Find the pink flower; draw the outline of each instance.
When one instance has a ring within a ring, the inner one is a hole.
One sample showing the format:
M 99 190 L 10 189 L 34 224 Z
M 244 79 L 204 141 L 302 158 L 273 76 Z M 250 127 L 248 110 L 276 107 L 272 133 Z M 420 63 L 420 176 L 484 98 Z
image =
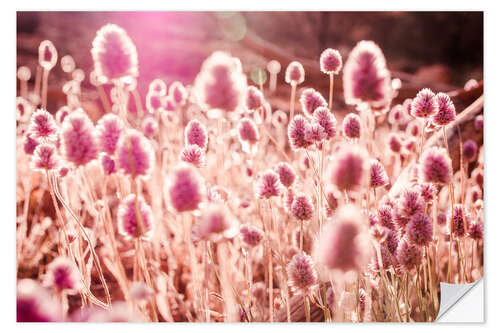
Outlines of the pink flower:
M 313 286 L 317 283 L 317 275 L 312 258 L 308 255 L 304 253 L 299 253 L 294 255 L 291 261 L 287 266 L 287 274 L 289 278 L 289 283 L 293 290 L 300 293 L 308 294 Z
M 195 80 L 194 86 L 194 90 L 200 105 L 203 109 L 208 110 L 214 109 L 222 111 L 231 112 L 236 110 L 243 105 L 247 85 L 245 76 L 242 71 L 241 64 L 239 60 L 230 56 L 228 53 L 217 51 L 205 60 L 199 73 Z
M 237 231 L 235 228 L 236 224 L 235 218 L 232 215 L 225 204 L 220 202 L 212 202 L 202 210 L 200 218 L 196 222 L 195 226 L 193 227 L 196 235 L 200 239 L 205 240 L 209 239 L 213 241 L 217 241 L 224 237 L 231 238 L 235 236 Z
M 374 188 L 384 186 L 388 184 L 389 183 L 389 179 L 385 169 L 383 165 L 377 160 L 373 158 L 370 162 L 370 187 Z
M 261 91 L 257 88 L 253 86 L 248 86 L 247 89 L 245 99 L 245 104 L 247 109 L 250 110 L 256 110 L 263 106 L 264 101 L 264 97 Z
M 422 258 L 422 254 L 421 247 L 416 246 L 411 243 L 404 237 L 399 243 L 397 250 L 396 256 L 398 264 L 407 271 L 411 271 L 418 266 L 421 262 Z
M 43 143 L 37 146 L 32 157 L 31 164 L 31 168 L 37 171 L 42 171 L 44 172 L 48 170 L 52 170 L 57 168 L 59 164 L 59 159 L 57 155 L 55 146 L 51 144 Z
M 391 152 L 398 154 L 401 152 L 402 145 L 401 138 L 398 134 L 399 133 L 390 133 L 388 140 L 388 146 Z
M 295 172 L 291 166 L 291 165 L 285 162 L 279 162 L 274 168 L 274 169 L 279 176 L 280 181 L 282 185 L 288 188 L 293 185 L 294 181 L 295 183 L 296 176 Z
M 414 117 L 421 118 L 426 118 L 432 116 L 438 112 L 439 108 L 439 104 L 435 98 L 435 94 L 428 88 L 423 88 L 425 89 L 420 90 L 416 97 L 413 100 L 411 106 L 411 113 Z
M 28 155 L 32 155 L 39 144 L 39 141 L 34 138 L 32 133 L 28 132 L 27 132 L 24 137 L 23 142 L 23 146 L 24 152 Z
M 448 218 L 449 222 L 452 218 L 453 231 L 453 235 L 456 237 L 462 238 L 466 235 L 467 229 L 467 225 L 470 219 L 470 217 L 463 206 L 460 204 L 455 204 L 453 208 L 453 215 L 448 211 Z
M 414 188 L 406 188 L 402 193 L 399 198 L 397 207 L 398 213 L 405 217 L 410 217 L 418 213 L 423 213 L 425 207 L 425 203 L 418 190 Z
M 40 66 L 46 70 L 50 70 L 56 65 L 58 56 L 57 51 L 52 42 L 48 40 L 45 40 L 40 43 L 39 48 L 39 62 Z
M 263 237 L 263 231 L 258 228 L 254 226 L 247 224 L 240 226 L 240 231 L 243 242 L 250 247 L 254 247 L 258 245 L 261 241 Z
M 306 116 L 312 117 L 315 111 L 319 107 L 329 107 L 326 101 L 321 94 L 312 88 L 306 88 L 302 93 L 299 100 L 303 111 Z
M 438 109 L 436 113 L 434 114 L 432 119 L 433 123 L 437 126 L 444 126 L 455 120 L 456 116 L 455 106 L 448 95 L 444 93 L 438 93 L 434 98 L 437 104 Z
M 177 107 L 181 107 L 185 105 L 187 100 L 188 94 L 188 93 L 186 89 L 182 83 L 178 81 L 174 81 L 170 86 L 169 89 L 169 96 L 173 102 Z
M 200 168 L 204 166 L 206 161 L 205 158 L 205 154 L 203 150 L 197 145 L 186 145 L 180 153 L 180 160 L 191 164 L 197 168 Z
M 411 243 L 420 246 L 426 246 L 431 242 L 432 238 L 432 222 L 431 218 L 427 215 L 423 213 L 416 213 L 411 217 L 409 222 L 406 227 L 406 235 Z
M 286 69 L 285 76 L 285 82 L 292 85 L 298 85 L 302 83 L 304 81 L 305 77 L 305 72 L 303 67 L 301 63 L 297 61 L 292 61 L 288 66 Z
M 298 150 L 302 148 L 308 148 L 312 143 L 312 141 L 306 139 L 306 130 L 309 125 L 307 119 L 299 115 L 295 115 L 288 126 L 288 136 L 290 145 L 293 150 Z
M 410 135 L 414 137 L 418 137 L 420 135 L 423 125 L 421 121 L 417 118 L 412 121 L 407 125 L 406 132 L 407 135 Z
M 193 118 L 187 125 L 185 129 L 185 141 L 187 146 L 193 144 L 198 145 L 201 149 L 205 150 L 207 149 L 208 139 L 207 131 L 205 126 L 197 120 Z
M 167 103 L 167 98 L 159 94 L 153 90 L 149 90 L 146 96 L 146 106 L 147 110 L 151 113 L 154 113 L 159 112 L 164 110 L 173 111 L 174 107 L 171 108 L 166 105 Z
M 53 322 L 61 320 L 61 310 L 59 305 L 48 291 L 37 282 L 30 279 L 23 279 L 18 281 L 17 285 L 16 302 L 16 322 Z
M 468 237 L 474 240 L 479 240 L 483 239 L 483 227 L 480 223 L 476 222 L 476 223 L 471 224 L 468 229 Z
M 167 88 L 165 83 L 163 80 L 156 78 L 158 79 L 155 79 L 150 83 L 148 88 L 148 92 L 152 92 L 160 96 L 165 96 L 167 91 Z
M 334 153 L 330 171 L 330 180 L 340 191 L 349 190 L 356 190 L 362 187 L 368 182 L 369 172 L 369 165 L 367 153 L 364 149 L 358 146 L 345 145 L 340 148 L 338 152 Z
M 306 125 L 305 138 L 306 140 L 314 142 L 317 144 L 321 143 L 321 142 L 327 138 L 327 135 L 323 128 L 320 124 L 315 121 L 312 121 L 307 127 Z
M 418 188 L 420 191 L 420 195 L 424 200 L 427 203 L 431 203 L 434 199 L 436 195 L 436 189 L 433 183 L 423 183 L 418 186 Z
M 82 109 L 76 110 L 66 117 L 63 123 L 61 134 L 63 155 L 67 161 L 73 163 L 76 167 L 85 165 L 97 158 L 98 152 L 94 126 L 88 116 Z
M 241 143 L 245 142 L 250 145 L 252 145 L 256 144 L 259 140 L 260 139 L 259 134 L 257 127 L 254 122 L 250 119 L 246 118 L 243 118 L 239 121 L 237 131 L 238 129 L 238 137 Z
M 483 115 L 479 115 L 475 117 L 474 122 L 474 126 L 477 131 L 481 130 L 483 128 L 484 124 L 484 117 Z
M 361 135 L 361 122 L 360 118 L 357 114 L 351 113 L 350 113 L 344 118 L 343 123 L 343 132 L 345 137 L 352 140 L 359 139 Z
M 117 167 L 125 174 L 134 177 L 140 176 L 145 177 L 149 177 L 152 172 L 155 162 L 155 157 L 149 140 L 145 138 L 143 134 L 133 129 L 128 129 L 121 137 L 118 143 L 116 151 L 117 161 Z
M 380 216 L 380 220 L 378 221 L 380 225 L 390 230 L 395 230 L 395 227 L 393 219 L 393 208 L 386 204 L 382 204 L 378 209 L 378 215 Z
M 445 148 L 431 147 L 424 151 L 419 161 L 420 176 L 422 181 L 437 184 L 442 184 L 446 185 L 450 182 L 452 174 L 452 166 L 451 161 L 447 154 Z
M 82 278 L 79 271 L 74 262 L 69 259 L 65 257 L 57 257 L 48 265 L 47 269 L 47 273 L 44 281 L 46 285 L 54 287 L 59 291 L 65 291 L 74 294 L 79 291 L 82 287 Z
M 98 121 L 96 126 L 97 134 L 97 138 L 101 151 L 111 155 L 115 154 L 116 147 L 119 139 L 124 130 L 124 126 L 122 121 L 117 115 L 113 114 L 107 114 L 102 117 Z
M 203 180 L 195 168 L 187 164 L 180 164 L 174 169 L 172 179 L 168 189 L 168 194 L 170 198 L 170 202 L 177 212 L 184 212 L 198 209 L 199 204 L 203 201 L 205 191 L 203 183 Z
M 62 106 L 56 113 L 56 120 L 58 124 L 62 124 L 64 120 L 65 117 L 69 114 L 70 114 L 71 110 L 68 106 Z
M 151 236 L 153 229 L 153 217 L 151 208 L 145 201 L 142 196 L 138 196 L 136 205 L 136 194 L 130 194 L 123 199 L 119 206 L 117 214 L 118 226 L 118 230 L 124 237 L 134 239 L 139 237 L 148 238 Z
M 92 47 L 91 52 L 94 63 L 95 72 L 98 78 L 103 81 L 129 80 L 138 76 L 138 60 L 136 48 L 131 39 L 123 29 L 113 24 L 107 24 L 98 30 L 95 38 L 92 43 Z
M 158 129 L 158 125 L 156 121 L 153 117 L 146 117 L 143 121 L 143 132 L 145 136 L 149 139 L 153 137 L 156 133 Z
M 365 218 L 359 211 L 359 209 L 351 205 L 346 205 L 339 208 L 335 217 L 335 221 L 326 225 L 320 239 L 317 253 L 319 261 L 329 269 L 345 272 L 353 271 L 362 272 L 366 267 L 371 258 L 371 248 L 368 234 L 366 232 L 366 222 Z
M 335 127 L 337 122 L 334 116 L 327 107 L 319 107 L 315 109 L 313 116 L 313 121 L 319 124 L 323 129 L 327 136 L 326 139 L 332 139 L 336 134 L 336 129 Z
M 350 53 L 344 68 L 343 75 L 344 93 L 344 97 L 347 104 L 356 104 L 367 103 L 375 107 L 379 107 L 387 105 L 392 93 L 390 74 L 386 66 L 386 60 L 380 48 L 372 41 L 360 41 Z
M 328 74 L 338 74 L 342 67 L 342 58 L 340 54 L 337 50 L 331 48 L 327 48 L 321 53 L 320 60 L 320 68 L 323 73 Z
M 33 135 L 33 139 L 41 140 L 54 141 L 57 139 L 58 128 L 56 123 L 52 115 L 46 111 L 41 109 L 39 109 L 32 114 L 29 126 L 27 131 Z
M 476 142 L 472 140 L 468 139 L 470 140 L 465 141 L 463 145 L 462 150 L 463 157 L 466 162 L 473 162 L 477 157 L 478 148 Z
M 112 158 L 108 155 L 104 153 L 100 155 L 100 162 L 102 170 L 105 175 L 110 175 L 116 172 L 116 165 L 114 159 Z
M 304 221 L 305 220 L 310 220 L 312 217 L 314 212 L 314 208 L 310 197 L 304 194 L 298 194 L 294 196 L 294 199 L 291 206 L 291 211 L 292 215 L 298 220 Z
M 282 184 L 280 183 L 279 176 L 275 171 L 271 170 L 267 170 L 259 174 L 256 179 L 254 183 L 255 191 L 257 197 L 263 199 L 268 199 L 274 196 L 279 196 L 282 191 Z

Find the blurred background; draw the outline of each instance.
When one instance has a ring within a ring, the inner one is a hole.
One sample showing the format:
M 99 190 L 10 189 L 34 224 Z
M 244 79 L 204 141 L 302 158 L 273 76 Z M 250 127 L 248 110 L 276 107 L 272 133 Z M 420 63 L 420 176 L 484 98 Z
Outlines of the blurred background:
M 43 39 L 50 39 L 57 48 L 60 57 L 69 54 L 73 56 L 78 68 L 84 69 L 87 75 L 82 88 L 89 88 L 88 75 L 93 66 L 90 54 L 91 44 L 97 30 L 106 23 L 115 23 L 126 30 L 136 45 L 139 58 L 139 91 L 144 94 L 150 81 L 156 78 L 163 78 L 167 83 L 176 80 L 190 85 L 198 72 L 202 61 L 212 52 L 219 49 L 226 50 L 241 58 L 246 73 L 251 75 L 254 71 L 264 68 L 269 60 L 276 59 L 282 63 L 282 70 L 278 78 L 284 93 L 289 90 L 284 83 L 284 69 L 291 60 L 303 61 L 306 72 L 306 85 L 312 85 L 326 92 L 328 81 L 327 77 L 319 71 L 318 61 L 321 51 L 328 47 L 336 48 L 340 51 L 345 61 L 350 51 L 359 40 L 374 40 L 383 50 L 393 77 L 400 77 L 409 90 L 402 92 L 402 98 L 410 96 L 426 85 L 439 91 L 448 91 L 462 87 L 468 79 L 473 78 L 479 81 L 483 78 L 483 12 L 243 12 L 239 13 L 231 12 L 17 12 L 17 65 L 27 65 L 34 74 L 37 64 L 38 46 Z M 49 93 L 53 97 L 51 103 L 57 103 L 57 91 L 68 76 L 57 66 L 51 73 Z

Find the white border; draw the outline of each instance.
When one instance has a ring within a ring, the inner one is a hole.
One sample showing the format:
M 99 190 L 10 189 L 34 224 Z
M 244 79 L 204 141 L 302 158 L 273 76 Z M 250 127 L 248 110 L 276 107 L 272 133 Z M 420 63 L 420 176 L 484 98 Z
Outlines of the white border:
M 497 257 L 500 233 L 498 229 L 500 222 L 498 211 L 494 209 L 500 199 L 500 163 L 500 156 L 498 152 L 500 116 L 498 75 L 500 58 L 498 36 L 500 18 L 494 5 L 476 1 L 445 1 L 425 0 L 406 2 L 392 0 L 383 2 L 365 1 L 327 1 L 323 0 L 287 1 L 252 0 L 244 3 L 226 0 L 194 1 L 189 0 L 164 2 L 147 0 L 110 3 L 96 0 L 76 1 L 58 1 L 30 1 L 2 3 L 1 17 L 2 51 L 0 53 L 3 78 L 0 82 L 1 103 L 0 140 L 3 156 L 1 166 L 1 195 L 0 199 L 2 220 L 0 224 L 3 228 L 1 234 L 3 274 L 0 274 L 2 291 L 1 309 L 0 313 L 3 329 L 7 332 L 11 330 L 65 332 L 69 329 L 76 332 L 107 328 L 92 324 L 22 325 L 15 323 L 15 226 L 15 153 L 14 104 L 15 88 L 14 84 L 16 63 L 15 10 L 218 10 L 239 10 L 243 11 L 280 10 L 420 10 L 432 11 L 441 10 L 485 10 L 485 68 L 484 72 L 486 97 L 485 134 L 487 150 L 485 157 L 486 201 L 486 264 L 485 268 L 486 302 L 493 301 L 490 307 L 486 305 L 486 325 L 479 325 L 490 327 L 498 322 L 498 299 L 493 295 L 499 295 L 498 284 L 498 266 Z M 237 330 L 243 332 L 281 329 L 302 331 L 310 327 L 320 331 L 343 330 L 356 331 L 366 329 L 383 331 L 404 329 L 405 333 L 424 329 L 419 325 L 377 324 L 338 325 L 312 324 L 294 324 L 290 325 L 256 324 L 251 325 L 225 324 L 221 325 L 209 324 L 132 325 L 126 324 L 106 324 L 123 332 L 130 332 L 142 329 L 163 331 L 168 330 L 192 332 L 211 330 L 226 332 Z M 434 330 L 450 329 L 454 331 L 469 331 L 474 328 L 470 325 L 448 324 L 425 324 L 425 329 Z

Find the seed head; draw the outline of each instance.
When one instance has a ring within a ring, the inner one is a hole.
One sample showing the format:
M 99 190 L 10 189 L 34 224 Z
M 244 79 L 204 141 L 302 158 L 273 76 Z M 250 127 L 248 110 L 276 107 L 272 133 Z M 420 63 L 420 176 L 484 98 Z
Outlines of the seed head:
M 69 162 L 73 163 L 75 167 L 83 166 L 97 158 L 98 153 L 97 140 L 95 134 L 96 132 L 93 124 L 87 115 L 82 109 L 79 109 L 74 111 L 66 117 L 63 123 L 61 132 L 63 156 Z
M 380 215 L 380 219 L 379 221 L 380 225 L 390 230 L 395 230 L 395 227 L 393 219 L 393 208 L 386 204 L 384 204 L 379 207 L 378 212 L 379 217 Z
M 198 209 L 199 204 L 203 201 L 205 191 L 203 183 L 203 180 L 195 168 L 187 164 L 181 164 L 174 169 L 171 183 L 168 189 L 168 193 L 170 198 L 170 202 L 177 212 L 184 212 Z
M 46 111 L 41 109 L 39 109 L 32 114 L 29 126 L 27 131 L 33 134 L 33 138 L 41 141 L 54 141 L 57 139 L 58 129 L 57 125 L 52 115 Z
M 186 145 L 180 153 L 179 159 L 187 163 L 191 164 L 197 168 L 200 168 L 204 166 L 206 162 L 205 153 L 198 145 Z
M 451 179 L 452 170 L 452 166 L 451 161 L 447 154 L 445 148 L 431 147 L 425 150 L 419 160 L 419 165 L 421 181 L 426 182 L 437 184 L 441 184 L 445 185 L 449 183 Z
M 82 278 L 74 262 L 69 259 L 65 257 L 57 257 L 48 265 L 47 272 L 44 283 L 48 286 L 56 288 L 59 291 L 65 291 L 71 294 L 78 292 L 82 288 L 82 284 L 81 282 Z
M 95 73 L 101 82 L 116 81 L 129 81 L 138 76 L 138 60 L 137 51 L 135 46 L 125 30 L 118 26 L 113 24 L 107 24 L 98 30 L 95 38 L 92 43 L 92 47 L 91 52 L 94 63 Z
M 482 130 L 482 129 L 484 125 L 484 117 L 483 115 L 479 115 L 475 117 L 474 122 L 474 126 L 477 131 Z
M 288 188 L 294 184 L 296 178 L 296 174 L 294 170 L 291 165 L 285 162 L 280 162 L 273 168 L 279 176 L 280 181 L 282 185 Z
M 118 141 L 122 133 L 123 133 L 124 127 L 122 120 L 118 116 L 114 114 L 107 114 L 102 117 L 98 121 L 96 126 L 97 134 L 97 138 L 99 145 L 100 150 L 110 155 L 114 155 L 117 145 Z
M 156 120 L 152 117 L 146 117 L 143 121 L 142 127 L 144 135 L 147 137 L 145 138 L 151 139 L 156 133 L 158 129 L 158 125 Z
M 291 85 L 298 85 L 302 83 L 304 81 L 305 77 L 305 72 L 303 67 L 301 63 L 297 61 L 292 61 L 288 66 L 286 69 L 285 76 L 285 82 Z
M 369 236 L 366 232 L 366 217 L 361 214 L 358 208 L 351 205 L 346 205 L 339 208 L 334 218 L 335 222 L 326 225 L 320 239 L 317 253 L 319 261 L 329 269 L 339 270 L 343 272 L 353 271 L 362 272 L 371 258 L 371 249 L 369 240 Z
M 229 238 L 234 237 L 237 231 L 235 218 L 232 215 L 225 204 L 221 202 L 212 202 L 202 210 L 201 216 L 194 227 L 196 235 L 203 240 L 209 239 L 213 241 L 217 241 L 223 237 Z
M 405 217 L 409 218 L 414 215 L 418 213 L 423 213 L 425 207 L 425 203 L 423 199 L 420 195 L 420 191 L 416 188 L 406 188 L 401 194 L 399 198 L 397 203 L 398 213 Z
M 308 294 L 313 286 L 317 283 L 317 275 L 312 258 L 308 255 L 304 253 L 295 254 L 290 262 L 287 266 L 287 274 L 289 278 L 289 284 L 295 292 L 304 294 Z
M 41 67 L 48 71 L 49 71 L 56 65 L 58 56 L 57 51 L 52 42 L 48 40 L 43 40 L 45 41 L 42 41 L 39 47 L 39 63 Z
M 396 256 L 398 264 L 405 270 L 409 272 L 419 265 L 422 259 L 422 252 L 421 247 L 415 245 L 409 242 L 406 238 L 402 238 L 399 243 L 397 250 Z
M 279 176 L 275 171 L 271 170 L 266 170 L 268 171 L 261 172 L 257 177 L 254 183 L 254 190 L 257 197 L 261 199 L 268 199 L 275 196 L 279 196 L 283 190 L 283 186 L 280 181 Z
M 59 157 L 57 156 L 56 147 L 52 144 L 44 143 L 40 143 L 42 144 L 37 145 L 34 151 L 31 162 L 31 168 L 36 171 L 40 171 L 44 172 L 48 170 L 53 170 L 57 168 L 59 164 Z
M 305 135 L 305 139 L 309 141 L 316 142 L 314 143 L 319 144 L 328 137 L 327 136 L 327 135 L 323 128 L 320 124 L 313 120 L 313 121 L 309 123 L 306 127 Z
M 248 86 L 247 89 L 245 99 L 245 105 L 248 110 L 250 110 L 254 111 L 260 108 L 264 103 L 264 97 L 261 91 L 257 88 L 253 86 Z
M 240 233 L 243 241 L 247 246 L 252 247 L 259 245 L 263 237 L 263 231 L 258 228 L 249 224 L 245 224 L 240 227 Z
M 103 153 L 101 154 L 100 155 L 100 162 L 102 170 L 105 175 L 110 175 L 116 172 L 116 165 L 114 159 L 108 155 L 104 153 Z
M 39 144 L 39 141 L 34 138 L 32 133 L 28 132 L 27 132 L 24 137 L 23 140 L 23 148 L 24 152 L 28 155 L 32 155 Z
M 340 54 L 337 50 L 331 48 L 327 48 L 321 53 L 320 60 L 320 68 L 323 73 L 328 74 L 338 74 L 342 67 L 342 58 Z
M 414 117 L 421 118 L 426 118 L 435 115 L 439 109 L 439 105 L 436 98 L 434 93 L 428 88 L 423 88 L 425 89 L 420 90 L 416 97 L 413 100 L 411 106 L 411 113 Z
M 312 117 L 315 111 L 319 107 L 329 107 L 326 101 L 321 94 L 312 88 L 306 88 L 302 93 L 299 100 L 303 111 L 306 116 Z
M 432 221 L 430 217 L 424 213 L 416 213 L 411 217 L 409 222 L 406 227 L 406 234 L 410 242 L 418 246 L 426 246 L 431 242 L 432 238 Z
M 188 97 L 188 93 L 186 89 L 182 83 L 178 81 L 175 81 L 170 85 L 169 90 L 169 96 L 174 104 L 178 107 L 181 107 L 185 105 Z
M 135 239 L 140 237 L 145 238 L 149 238 L 153 231 L 153 217 L 151 208 L 145 201 L 142 196 L 137 197 L 137 205 L 136 202 L 136 194 L 129 194 L 120 204 L 117 214 L 118 226 L 118 231 L 127 238 L 131 239 Z
M 362 148 L 358 146 L 344 145 L 333 156 L 333 161 L 331 162 L 330 177 L 331 182 L 341 191 L 348 190 L 356 190 L 362 187 L 368 182 L 369 172 L 369 160 L 366 151 Z
M 148 178 L 152 172 L 155 162 L 155 156 L 149 140 L 141 133 L 133 129 L 129 129 L 124 133 L 122 134 L 118 142 L 116 150 L 117 158 L 117 166 L 125 175 L 129 175 L 134 178 L 137 177 L 141 177 Z
M 344 118 L 343 123 L 343 132 L 345 137 L 349 139 L 354 140 L 359 139 L 361 135 L 361 122 L 360 118 L 357 114 L 351 113 L 350 113 Z
M 292 215 L 298 220 L 304 221 L 312 218 L 314 210 L 312 202 L 309 196 L 302 194 L 296 194 L 292 203 L 291 208 Z
M 400 135 L 397 133 L 390 133 L 389 137 L 388 138 L 388 146 L 390 151 L 396 154 L 397 154 L 401 153 L 402 143 Z
M 290 145 L 292 149 L 296 151 L 302 148 L 307 148 L 314 142 L 307 140 L 306 135 L 306 130 L 309 125 L 308 120 L 302 116 L 296 114 L 288 126 L 288 136 Z
M 479 240 L 483 239 L 483 225 L 478 222 L 474 222 L 476 223 L 471 224 L 468 229 L 468 237 L 474 240 Z
M 434 199 L 436 195 L 436 187 L 431 183 L 423 183 L 417 186 L 420 192 L 420 195 L 426 203 L 431 203 Z
M 470 140 L 465 141 L 462 148 L 463 157 L 466 162 L 473 162 L 477 157 L 478 148 L 476 142 L 472 140 L 468 139 Z
M 418 137 L 420 135 L 422 128 L 423 125 L 421 121 L 417 118 L 412 121 L 407 125 L 406 132 L 407 135 L 410 135 L 414 137 Z
M 148 91 L 160 96 L 165 96 L 167 92 L 167 88 L 166 84 L 163 80 L 156 78 L 158 79 L 155 79 L 149 84 Z
M 61 310 L 59 305 L 48 291 L 37 282 L 35 280 L 27 279 L 22 279 L 17 282 L 16 316 L 16 322 L 53 322 L 61 320 L 60 316 Z
M 452 225 L 453 225 L 453 235 L 456 237 L 462 238 L 466 235 L 467 229 L 467 225 L 470 219 L 470 217 L 467 212 L 464 208 L 462 204 L 455 204 L 453 208 L 453 217 L 450 210 L 448 213 L 448 222 L 453 218 Z
M 185 141 L 187 146 L 193 144 L 198 145 L 201 149 L 205 150 L 207 149 L 208 139 L 207 131 L 205 126 L 197 120 L 193 118 L 187 125 L 185 131 Z
M 386 60 L 380 48 L 372 41 L 360 41 L 350 53 L 345 65 L 343 73 L 344 97 L 347 104 L 355 105 L 363 103 L 367 103 L 375 107 L 379 107 L 387 105 L 391 97 L 392 92 L 390 74 L 386 66 Z
M 246 142 L 247 144 L 252 145 L 256 144 L 259 140 L 260 139 L 259 134 L 257 127 L 253 121 L 254 120 L 252 120 L 248 118 L 243 118 L 239 121 L 238 126 L 238 137 L 241 143 L 242 143 Z
M 208 110 L 214 109 L 221 111 L 231 112 L 236 110 L 243 105 L 247 86 L 246 77 L 243 73 L 239 59 L 231 57 L 231 55 L 225 52 L 218 51 L 215 52 L 203 62 L 201 70 L 195 80 L 194 86 L 194 90 L 200 105 L 203 109 Z
M 336 120 L 334 116 L 327 107 L 319 107 L 315 109 L 313 116 L 313 121 L 319 124 L 323 129 L 326 134 L 326 140 L 333 138 L 336 134 Z
M 372 159 L 370 162 L 370 187 L 375 188 L 387 185 L 389 183 L 389 179 L 386 171 L 383 165 L 376 159 Z
M 438 93 L 434 98 L 437 104 L 438 108 L 437 112 L 433 115 L 432 122 L 437 126 L 444 126 L 455 120 L 456 116 L 455 106 L 448 95 L 444 93 Z

